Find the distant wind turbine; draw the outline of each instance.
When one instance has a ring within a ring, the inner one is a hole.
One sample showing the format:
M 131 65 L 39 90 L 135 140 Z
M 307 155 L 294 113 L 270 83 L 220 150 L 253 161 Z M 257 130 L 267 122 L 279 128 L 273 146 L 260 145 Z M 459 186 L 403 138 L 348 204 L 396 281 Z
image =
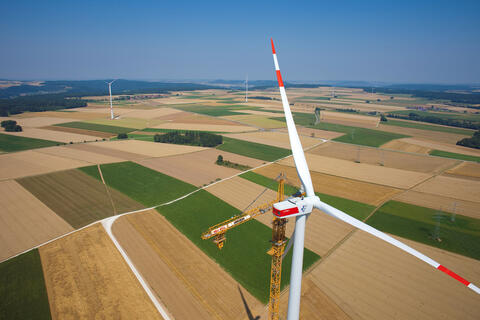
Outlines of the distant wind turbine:
M 109 90 L 110 102 L 110 110 L 111 120 L 115 119 L 114 118 L 113 108 L 112 99 L 112 95 L 111 86 L 117 79 L 114 80 L 110 82 L 106 81 L 105 81 L 108 85 Z

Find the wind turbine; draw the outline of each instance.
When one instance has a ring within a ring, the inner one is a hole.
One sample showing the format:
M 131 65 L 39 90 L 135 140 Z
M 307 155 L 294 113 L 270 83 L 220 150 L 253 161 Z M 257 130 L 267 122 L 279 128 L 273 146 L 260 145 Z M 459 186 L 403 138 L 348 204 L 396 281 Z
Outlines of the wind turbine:
M 105 81 L 108 85 L 109 90 L 110 102 L 110 110 L 111 120 L 115 119 L 114 118 L 113 108 L 112 99 L 112 95 L 111 86 L 117 79 L 114 80 L 110 82 L 106 81 Z
M 273 204 L 273 213 L 280 218 L 288 218 L 295 217 L 296 219 L 294 232 L 290 241 L 293 241 L 293 249 L 287 320 L 295 320 L 299 318 L 304 247 L 304 237 L 306 220 L 314 208 L 316 208 L 329 215 L 345 222 L 378 238 L 383 240 L 414 256 L 459 281 L 478 294 L 480 294 L 480 288 L 471 283 L 432 259 L 405 244 L 370 226 L 333 207 L 321 201 L 319 197 L 315 195 L 311 178 L 303 150 L 295 125 L 289 105 L 285 89 L 280 71 L 273 40 L 271 38 L 271 43 L 274 63 L 285 115 L 290 142 L 294 161 L 298 176 L 301 182 L 305 197 L 296 197 Z

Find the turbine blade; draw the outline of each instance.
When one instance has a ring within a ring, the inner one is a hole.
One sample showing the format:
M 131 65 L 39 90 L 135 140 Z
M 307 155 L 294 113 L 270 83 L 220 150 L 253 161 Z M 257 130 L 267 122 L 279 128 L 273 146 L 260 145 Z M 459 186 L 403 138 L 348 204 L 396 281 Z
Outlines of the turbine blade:
M 435 268 L 445 273 L 451 277 L 462 283 L 478 294 L 480 294 L 480 289 L 472 283 L 466 280 L 434 260 L 398 240 L 362 222 L 339 210 L 323 202 L 317 201 L 314 206 L 329 215 L 345 222 L 378 238 L 385 241 L 423 261 Z
M 280 71 L 275 49 L 273 39 L 271 39 L 271 43 L 274 62 L 280 92 L 287 125 L 287 126 L 291 148 L 297 173 L 304 187 L 307 197 L 315 196 L 310 174 L 303 150 L 295 125 L 284 86 Z

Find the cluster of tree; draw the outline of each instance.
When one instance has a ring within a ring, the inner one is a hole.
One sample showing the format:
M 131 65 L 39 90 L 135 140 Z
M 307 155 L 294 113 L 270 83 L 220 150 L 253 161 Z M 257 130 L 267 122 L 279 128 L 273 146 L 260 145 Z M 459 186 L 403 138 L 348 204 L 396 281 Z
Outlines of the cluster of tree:
M 215 163 L 218 165 L 236 169 L 241 171 L 245 171 L 246 170 L 251 169 L 251 167 L 245 165 L 234 163 L 224 159 L 222 155 L 218 155 L 217 159 Z
M 349 109 L 336 108 L 335 110 L 340 112 L 353 113 L 358 113 L 358 110 L 352 109 L 351 108 Z
M 155 142 L 167 143 L 187 145 L 201 146 L 206 147 L 214 147 L 223 143 L 223 137 L 220 135 L 205 132 L 193 131 L 187 131 L 183 133 L 180 131 L 173 131 L 163 134 L 157 134 L 153 137 Z
M 254 99 L 265 100 L 273 100 L 275 99 L 271 97 L 261 96 L 252 96 L 248 98 Z
M 386 116 L 383 114 L 381 114 L 380 117 L 380 121 L 385 122 L 387 122 L 388 121 Z
M 20 132 L 22 131 L 22 127 L 19 125 L 18 125 L 16 121 L 12 120 L 6 120 L 1 122 L 1 127 L 2 127 L 8 132 Z
M 473 129 L 477 130 L 480 129 L 480 124 L 475 122 L 470 121 L 465 119 L 452 119 L 450 118 L 446 119 L 438 117 L 433 115 L 423 116 L 417 113 L 411 112 L 407 115 L 401 114 L 396 114 L 390 113 L 386 116 L 393 118 L 397 118 L 410 120 L 424 122 L 437 124 L 464 128 Z
M 472 148 L 480 149 L 480 130 L 478 131 L 476 131 L 471 138 L 465 138 L 460 140 L 455 144 L 459 145 Z
M 117 135 L 117 139 L 128 139 L 128 134 L 126 133 L 120 133 Z
M 10 114 L 18 114 L 26 111 L 37 112 L 82 107 L 87 106 L 87 102 L 77 98 L 67 98 L 61 95 L 37 95 L 33 96 L 24 96 L 8 99 L 0 99 L 0 116 L 7 116 Z

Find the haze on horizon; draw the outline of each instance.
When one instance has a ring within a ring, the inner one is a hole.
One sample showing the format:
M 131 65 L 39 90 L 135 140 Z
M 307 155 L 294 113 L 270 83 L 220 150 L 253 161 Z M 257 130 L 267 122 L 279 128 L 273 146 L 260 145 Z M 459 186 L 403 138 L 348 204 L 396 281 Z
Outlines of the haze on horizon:
M 304 1 L 292 3 L 281 1 L 204 2 L 188 1 L 163 2 L 153 1 L 86 1 L 76 2 L 54 1 L 18 1 L 0 3 L 0 31 L 2 42 L 0 53 L 0 79 L 95 79 L 114 78 L 139 79 L 243 79 L 247 73 L 250 79 L 274 79 L 269 40 L 273 36 L 279 54 L 282 71 L 286 80 L 318 81 L 323 80 L 343 80 L 415 83 L 480 83 L 480 63 L 478 58 L 480 50 L 480 1 L 403 1 L 397 4 L 384 1 Z

